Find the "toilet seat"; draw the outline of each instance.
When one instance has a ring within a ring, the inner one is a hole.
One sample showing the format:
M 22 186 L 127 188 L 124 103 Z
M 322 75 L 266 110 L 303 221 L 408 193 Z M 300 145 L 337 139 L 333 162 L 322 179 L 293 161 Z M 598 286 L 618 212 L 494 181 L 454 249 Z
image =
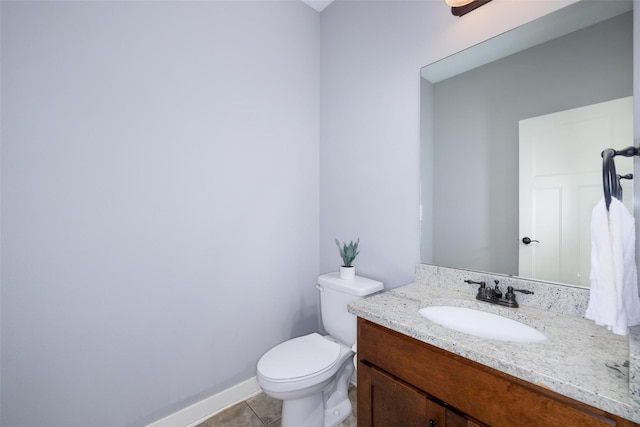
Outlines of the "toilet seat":
M 263 355 L 257 366 L 258 373 L 264 378 L 274 382 L 283 382 L 296 381 L 311 377 L 317 376 L 332 369 L 338 361 L 341 351 L 340 345 L 323 337 L 316 332 L 311 334 L 289 340 L 276 346 Z

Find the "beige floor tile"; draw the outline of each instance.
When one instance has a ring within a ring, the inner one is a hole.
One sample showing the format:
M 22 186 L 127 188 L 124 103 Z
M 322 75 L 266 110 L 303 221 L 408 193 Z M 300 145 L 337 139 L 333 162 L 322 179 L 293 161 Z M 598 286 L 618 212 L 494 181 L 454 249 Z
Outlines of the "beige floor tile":
M 199 427 L 263 427 L 263 424 L 246 403 L 242 402 L 218 414 L 198 426 Z
M 269 426 L 273 423 L 281 418 L 282 408 L 282 401 L 272 398 L 264 393 L 261 393 L 246 401 L 255 414 L 259 417 L 263 424 Z

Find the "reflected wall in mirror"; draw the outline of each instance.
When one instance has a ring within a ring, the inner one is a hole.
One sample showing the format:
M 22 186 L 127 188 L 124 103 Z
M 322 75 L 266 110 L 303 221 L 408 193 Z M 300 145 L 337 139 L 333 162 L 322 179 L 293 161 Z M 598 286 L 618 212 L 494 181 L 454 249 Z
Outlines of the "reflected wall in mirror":
M 537 240 L 535 235 L 522 236 L 519 230 L 519 121 L 632 96 L 633 92 L 632 36 L 633 28 L 632 2 L 582 1 L 422 69 L 422 217 L 421 262 L 463 269 L 511 275 L 583 286 L 589 286 L 583 267 L 539 277 L 530 271 L 524 276 L 519 269 L 519 254 L 524 236 Z M 576 257 L 575 251 L 591 251 L 576 236 L 562 242 L 557 264 L 562 270 L 562 257 Z M 580 152 L 580 157 L 592 158 L 597 182 L 601 183 L 601 149 L 592 153 Z M 564 150 L 557 149 L 553 163 L 571 165 L 578 161 L 569 150 L 568 158 L 559 157 Z M 592 206 L 582 206 L 576 217 L 583 225 L 589 221 Z M 492 55 L 501 59 L 472 68 L 467 64 Z M 621 170 L 625 161 L 632 167 L 632 159 L 619 159 L 616 163 Z M 442 71 L 462 66 L 465 72 Z M 524 50 L 513 53 L 514 46 L 525 46 Z M 631 130 L 626 146 L 634 144 Z M 507 56 L 498 52 L 504 47 L 510 51 Z M 549 242 L 537 242 L 527 246 L 543 245 Z M 550 34 L 562 34 L 551 40 Z M 631 189 L 625 189 L 625 194 L 632 195 Z M 576 30 L 562 35 L 568 29 Z

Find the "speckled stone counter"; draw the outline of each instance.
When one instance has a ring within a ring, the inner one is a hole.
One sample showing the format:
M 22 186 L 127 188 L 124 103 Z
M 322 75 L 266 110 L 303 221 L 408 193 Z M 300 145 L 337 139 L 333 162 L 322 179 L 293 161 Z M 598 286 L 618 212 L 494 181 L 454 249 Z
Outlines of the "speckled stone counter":
M 569 287 L 431 266 L 421 264 L 417 267 L 416 282 L 365 299 L 349 306 L 349 311 L 353 314 L 401 333 L 459 355 L 616 415 L 640 423 L 640 327 L 633 327 L 629 336 L 619 336 L 583 317 L 589 294 L 587 289 Z M 522 322 L 543 332 L 548 338 L 546 342 L 520 344 L 480 338 L 443 327 L 421 316 L 417 310 L 432 305 L 449 305 L 473 308 L 501 315 Z M 507 308 L 475 300 L 477 286 L 464 283 L 464 279 L 483 280 L 490 284 L 497 278 L 503 291 L 508 286 L 533 290 L 533 295 L 518 295 L 519 309 Z

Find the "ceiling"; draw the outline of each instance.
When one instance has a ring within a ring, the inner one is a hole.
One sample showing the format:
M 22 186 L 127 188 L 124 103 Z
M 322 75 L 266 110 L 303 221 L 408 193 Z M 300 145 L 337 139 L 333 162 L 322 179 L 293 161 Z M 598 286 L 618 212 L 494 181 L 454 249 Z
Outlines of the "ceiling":
M 305 3 L 311 7 L 319 12 L 320 12 L 335 0 L 301 0 Z

